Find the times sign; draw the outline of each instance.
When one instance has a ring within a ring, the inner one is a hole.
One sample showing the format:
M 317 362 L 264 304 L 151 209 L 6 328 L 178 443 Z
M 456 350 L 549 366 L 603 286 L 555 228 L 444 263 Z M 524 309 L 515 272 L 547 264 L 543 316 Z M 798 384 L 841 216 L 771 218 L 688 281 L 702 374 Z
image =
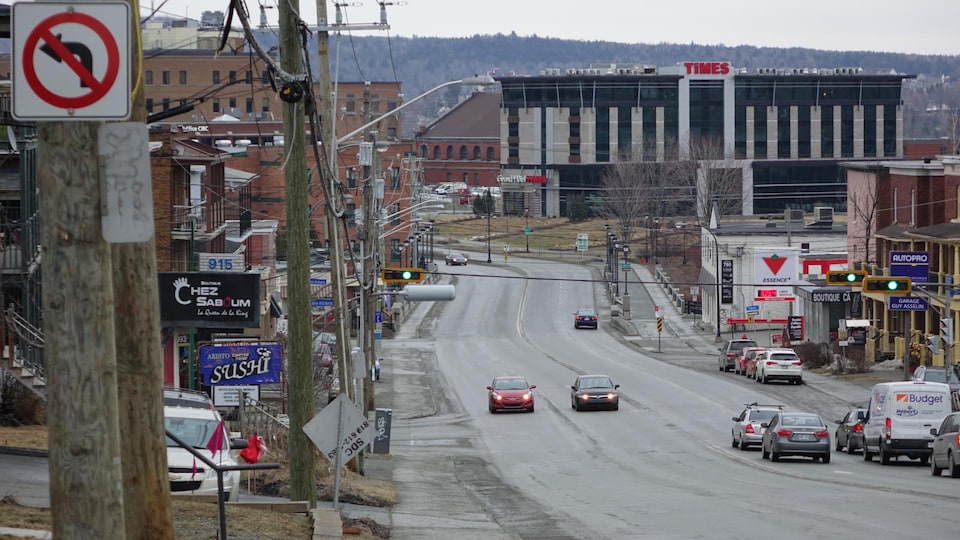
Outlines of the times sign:
M 733 271 L 734 261 L 730 259 L 721 260 L 721 304 L 733 304 L 733 285 L 734 281 L 733 276 Z

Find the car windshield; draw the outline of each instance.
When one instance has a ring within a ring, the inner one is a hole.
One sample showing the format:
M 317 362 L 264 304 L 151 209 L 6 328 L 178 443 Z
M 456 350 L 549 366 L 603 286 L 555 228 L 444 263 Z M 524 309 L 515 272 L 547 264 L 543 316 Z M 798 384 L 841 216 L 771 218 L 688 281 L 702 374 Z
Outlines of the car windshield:
M 608 388 L 613 386 L 609 378 L 605 377 L 592 377 L 590 378 L 585 378 L 581 380 L 580 388 Z
M 212 419 L 186 418 L 165 417 L 165 428 L 186 443 L 195 448 L 205 448 L 219 425 L 219 421 Z M 167 447 L 178 447 L 179 445 L 167 436 L 166 443 Z M 223 445 L 223 450 L 227 447 Z
M 579 316 L 593 316 L 594 312 L 591 310 L 581 310 L 577 312 Z
M 496 381 L 494 385 L 494 389 L 501 390 L 520 390 L 528 388 L 528 385 L 526 381 L 522 379 L 504 379 Z
M 451 253 L 450 256 L 451 258 L 455 258 L 459 259 L 460 258 L 464 258 L 464 256 L 462 254 L 458 253 Z
M 797 359 L 795 355 L 787 353 L 775 353 L 770 356 L 771 360 L 786 361 L 793 361 Z

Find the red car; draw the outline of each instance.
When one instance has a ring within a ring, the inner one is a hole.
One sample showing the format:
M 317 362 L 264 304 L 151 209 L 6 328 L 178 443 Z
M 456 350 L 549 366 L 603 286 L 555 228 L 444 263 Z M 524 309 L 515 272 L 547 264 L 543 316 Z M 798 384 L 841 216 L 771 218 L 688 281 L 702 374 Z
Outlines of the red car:
M 758 347 L 745 347 L 735 359 L 734 372 L 739 375 L 747 375 L 747 366 L 750 359 L 755 356 L 757 352 L 766 350 L 766 347 Z
M 537 386 L 528 384 L 524 377 L 516 376 L 495 377 L 488 387 L 488 407 L 490 414 L 499 411 L 520 410 L 532 413 L 534 409 L 534 397 L 533 390 Z

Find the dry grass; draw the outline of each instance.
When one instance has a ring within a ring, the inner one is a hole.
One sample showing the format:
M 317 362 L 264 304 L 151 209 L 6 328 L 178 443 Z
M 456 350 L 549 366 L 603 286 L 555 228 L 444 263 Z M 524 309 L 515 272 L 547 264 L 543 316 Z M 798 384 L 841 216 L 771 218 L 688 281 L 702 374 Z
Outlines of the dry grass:
M 31 426 L 10 427 L 0 426 L 0 446 L 7 446 L 20 448 L 37 449 L 45 450 L 47 447 L 47 426 L 43 425 L 29 425 Z

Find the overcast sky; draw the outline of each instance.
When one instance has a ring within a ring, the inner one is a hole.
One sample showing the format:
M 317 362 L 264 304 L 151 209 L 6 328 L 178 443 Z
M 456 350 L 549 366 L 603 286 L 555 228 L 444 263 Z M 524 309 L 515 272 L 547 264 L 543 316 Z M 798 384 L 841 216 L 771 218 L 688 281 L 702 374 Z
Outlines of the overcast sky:
M 582 40 L 600 40 L 627 43 L 669 43 L 738 46 L 799 47 L 826 50 L 858 50 L 906 53 L 960 55 L 960 37 L 956 34 L 960 17 L 960 1 L 956 0 L 763 0 L 668 0 L 656 2 L 641 0 L 390 0 L 387 9 L 390 36 L 457 37 L 498 33 Z M 163 13 L 198 19 L 203 11 L 226 11 L 229 0 L 169 0 L 160 8 Z M 345 22 L 359 24 L 379 21 L 380 8 L 376 0 L 354 1 L 344 8 Z M 309 25 L 316 25 L 316 0 L 300 1 L 301 18 Z M 266 11 L 270 25 L 276 25 L 278 0 L 262 0 L 263 5 L 275 7 Z M 259 22 L 259 3 L 246 0 L 254 25 Z M 384 32 L 356 31 L 360 35 L 388 35 Z M 142 10 L 149 14 L 151 3 L 141 0 Z M 329 19 L 334 19 L 333 2 L 327 4 Z M 163 0 L 152 0 L 153 7 L 159 7 Z

